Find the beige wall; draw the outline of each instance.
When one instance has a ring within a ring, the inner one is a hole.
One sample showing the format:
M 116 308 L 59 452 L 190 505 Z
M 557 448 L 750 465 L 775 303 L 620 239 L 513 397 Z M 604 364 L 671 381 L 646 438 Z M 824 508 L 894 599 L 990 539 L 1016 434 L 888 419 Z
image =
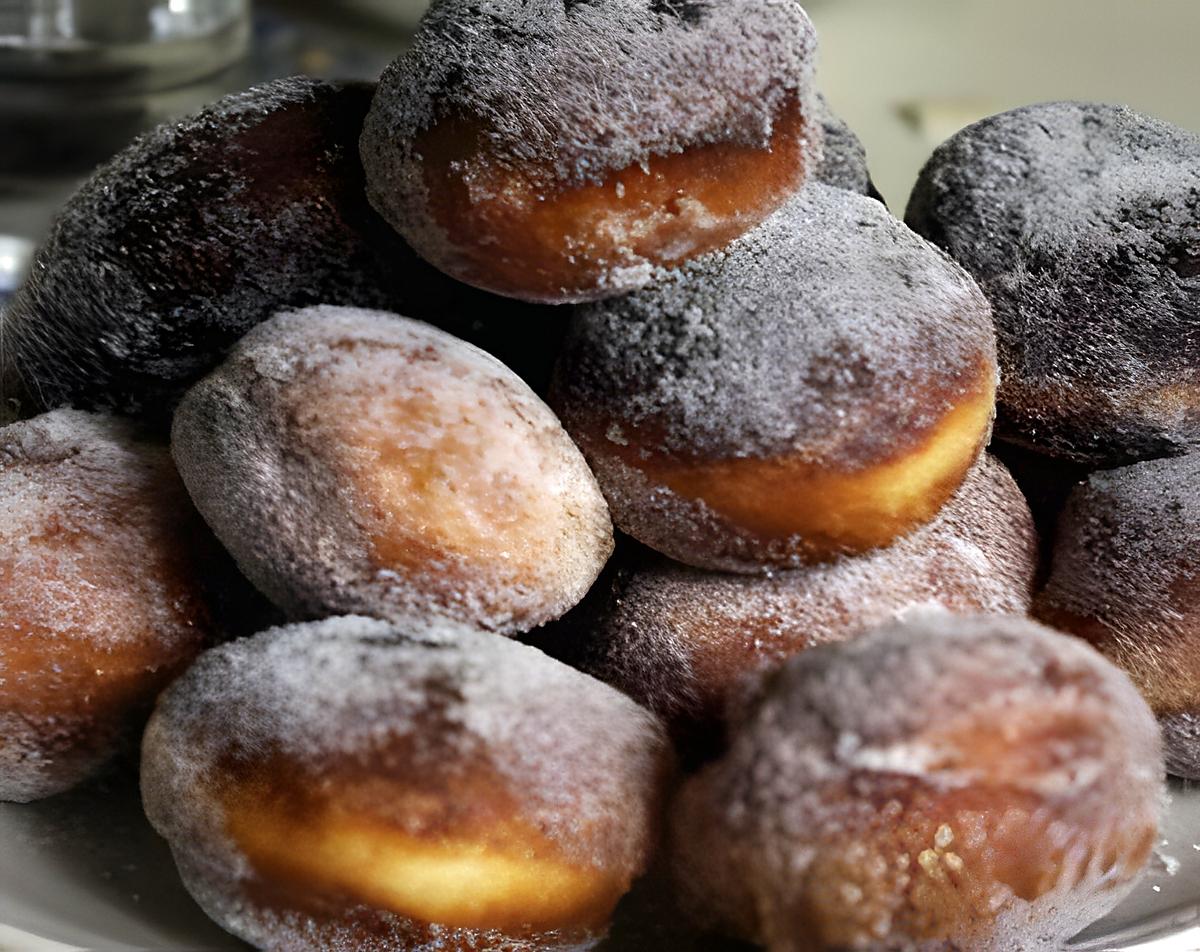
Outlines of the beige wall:
M 820 83 L 836 109 L 853 125 L 868 145 L 874 176 L 895 212 L 902 213 L 915 175 L 935 145 L 961 126 L 983 116 L 1029 102 L 1067 98 L 1122 102 L 1200 131 L 1200 0 L 839 0 L 812 0 L 806 5 L 821 34 Z

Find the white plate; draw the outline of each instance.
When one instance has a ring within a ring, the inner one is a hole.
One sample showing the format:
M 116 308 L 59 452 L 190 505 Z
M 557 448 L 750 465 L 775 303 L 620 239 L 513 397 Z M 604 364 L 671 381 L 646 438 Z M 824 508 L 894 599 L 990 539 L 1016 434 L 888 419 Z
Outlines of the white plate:
M 213 925 L 186 894 L 175 872 L 169 851 L 143 818 L 132 769 L 124 767 L 78 791 L 32 805 L 0 804 L 0 952 L 62 952 L 81 948 L 98 952 L 221 952 L 248 948 Z M 1173 786 L 1172 801 L 1159 849 L 1144 879 L 1123 906 L 1102 923 L 1086 931 L 1070 948 L 1071 952 L 1197 952 L 1200 948 L 1200 787 Z M 626 952 L 656 952 L 660 950 L 630 949 Z M 616 952 L 617 941 L 605 945 Z

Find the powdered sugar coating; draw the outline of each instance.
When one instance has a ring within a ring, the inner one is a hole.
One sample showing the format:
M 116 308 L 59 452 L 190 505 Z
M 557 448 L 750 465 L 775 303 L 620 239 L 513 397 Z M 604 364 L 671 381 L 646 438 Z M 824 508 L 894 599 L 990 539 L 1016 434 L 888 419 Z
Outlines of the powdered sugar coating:
M 414 929 L 411 922 L 393 914 L 362 906 L 348 907 L 343 922 L 323 920 L 303 911 L 282 911 L 258 905 L 242 896 L 212 884 L 208 877 L 212 873 L 177 855 L 176 860 L 182 881 L 204 912 L 228 931 L 260 948 L 284 952 L 465 952 L 585 952 L 596 947 L 601 937 L 574 938 L 553 933 L 517 938 L 493 931 L 451 929 L 434 925 Z
M 546 650 L 622 690 L 661 716 L 678 735 L 707 746 L 720 742 L 728 703 L 772 668 L 808 647 L 848 638 L 920 607 L 939 606 L 962 613 L 1025 614 L 1031 605 L 1038 544 L 1028 506 L 1004 466 L 985 455 L 936 520 L 885 549 L 823 565 L 758 577 L 720 574 L 690 568 L 646 551 L 634 552 L 615 565 L 581 607 L 565 619 L 566 632 L 553 627 L 541 641 Z
M 203 582 L 212 579 L 214 555 L 173 467 L 166 447 L 145 440 L 130 423 L 105 416 L 62 410 L 0 429 L 0 800 L 26 801 L 51 795 L 75 785 L 111 757 L 125 734 L 138 725 L 162 684 L 217 634 Z
M 907 218 L 912 227 L 946 249 L 976 277 L 995 308 L 1003 379 L 998 433 L 1056 457 L 1103 465 L 1176 454 L 1200 440 L 1200 340 L 1194 331 L 1200 316 L 1200 136 L 1122 107 L 1060 101 L 1022 108 L 972 125 L 939 148 L 926 167 L 910 201 Z
M 854 464 L 889 456 L 913 432 L 928 427 L 952 408 L 959 393 L 977 385 L 980 364 L 993 360 L 994 344 L 988 305 L 966 272 L 894 219 L 878 203 L 845 191 L 815 184 L 805 189 L 759 228 L 720 251 L 660 276 L 655 286 L 611 301 L 578 307 L 560 363 L 556 398 L 570 431 L 597 430 L 614 443 L 646 444 L 648 450 L 695 458 L 762 458 L 793 452 L 806 461 Z
M 461 0 L 439 0 L 427 11 L 411 48 L 385 71 L 362 140 L 372 199 L 393 222 L 406 216 L 392 204 L 395 185 L 420 189 L 419 156 L 412 152 L 412 139 L 446 117 L 468 117 L 483 122 L 489 147 L 502 163 L 529 169 L 547 168 L 557 183 L 566 186 L 601 182 L 610 171 L 627 168 L 655 155 L 673 155 L 694 146 L 726 141 L 762 148 L 769 142 L 774 118 L 788 97 L 809 101 L 816 33 L 796 0 L 745 0 L 736 4 L 665 0 L 532 0 L 496 0 L 484 6 Z
M 590 868 L 620 867 L 635 875 L 646 866 L 671 753 L 662 728 L 652 716 L 615 691 L 516 642 L 442 622 L 402 627 L 362 618 L 347 617 L 271 630 L 207 653 L 163 697 L 143 742 L 142 786 L 148 817 L 172 845 L 189 889 L 222 926 L 261 947 L 401 950 L 469 948 L 533 949 L 556 945 L 553 935 L 499 943 L 494 935 L 438 928 L 416 941 L 412 922 L 374 909 L 347 908 L 326 923 L 283 908 L 266 908 L 248 897 L 261 876 L 225 833 L 224 800 L 235 780 L 229 769 L 272 754 L 295 770 L 298 782 L 337 793 L 339 772 L 348 762 L 382 782 L 425 787 L 433 794 L 445 778 L 485 767 L 500 786 L 495 796 L 513 795 L 520 817 L 550 838 L 569 861 Z M 437 730 L 430 730 L 430 711 L 437 711 Z
M 989 307 L 967 273 L 892 217 L 878 201 L 813 183 L 759 228 L 718 252 L 661 275 L 652 288 L 577 309 L 559 361 L 550 399 L 592 465 L 621 529 L 676 559 L 708 568 L 750 572 L 811 562 L 804 537 L 765 537 L 657 481 L 641 465 L 645 459 L 693 463 L 777 459 L 852 474 L 904 457 L 962 402 L 976 399 L 994 375 L 994 340 Z
M 1193 725 L 1200 706 L 1200 451 L 1183 456 L 1096 473 L 1072 491 L 1060 519 L 1050 578 L 1038 597 L 1037 612 L 1048 621 L 1085 636 L 1132 676 L 1166 726 L 1168 763 L 1174 774 L 1200 779 L 1200 743 Z
M 522 300 L 556 303 L 603 299 L 648 284 L 657 265 L 672 265 L 710 251 L 755 226 L 802 184 L 820 156 L 821 126 L 813 121 L 812 62 L 816 34 L 796 0 L 743 0 L 735 5 L 671 0 L 503 0 L 482 6 L 465 0 L 440 0 L 427 12 L 409 50 L 385 72 L 360 141 L 371 203 L 428 262 L 469 284 Z
M 393 619 L 441 615 L 505 633 L 528 630 L 567 611 L 587 592 L 612 549 L 611 524 L 595 479 L 552 413 L 513 373 L 484 352 L 427 325 L 382 312 L 342 308 L 313 308 L 278 316 L 247 334 L 224 365 L 190 391 L 176 413 L 172 450 L 196 505 L 248 575 L 290 617 L 300 619 L 352 612 Z
M 673 812 L 671 846 L 678 881 L 704 916 L 765 943 L 772 952 L 816 948 L 944 950 L 950 948 L 1011 952 L 1058 948 L 1072 933 L 1110 910 L 1130 888 L 1154 845 L 1163 796 L 1160 741 L 1153 718 L 1128 678 L 1082 643 L 1015 616 L 962 618 L 932 611 L 839 645 L 820 647 L 794 658 L 771 680 L 741 726 L 729 753 L 686 784 Z
M 413 256 L 368 206 L 356 144 L 374 87 L 297 77 L 275 81 L 222 99 L 195 116 L 151 131 L 99 170 L 65 206 L 34 263 L 29 280 L 1 317 L 4 398 L 24 394 L 27 406 L 49 408 L 65 404 L 116 409 L 163 419 L 189 384 L 214 366 L 244 331 L 283 308 L 323 303 L 387 306 L 396 292 L 393 263 L 405 281 L 413 269 L 403 266 Z

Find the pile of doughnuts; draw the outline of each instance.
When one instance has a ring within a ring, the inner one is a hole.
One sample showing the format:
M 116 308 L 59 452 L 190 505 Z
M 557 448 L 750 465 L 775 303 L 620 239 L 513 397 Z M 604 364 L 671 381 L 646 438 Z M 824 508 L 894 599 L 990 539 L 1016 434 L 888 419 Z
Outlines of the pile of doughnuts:
M 1030 106 L 984 120 L 960 132 L 936 151 L 920 176 L 906 212 L 909 226 L 946 250 L 974 276 L 993 305 L 1001 370 L 996 433 L 999 454 L 1010 462 L 1035 507 L 1046 543 L 1048 579 L 1035 607 L 1038 618 L 1090 641 L 1132 676 L 1163 723 L 1169 767 L 1180 776 L 1200 780 L 1200 608 L 1195 600 L 1200 578 L 1194 543 L 1200 528 L 1200 285 L 1200 136 L 1120 106 L 1067 102 Z
M 935 153 L 901 223 L 874 190 L 862 145 L 814 88 L 815 31 L 796 0 L 436 0 L 408 49 L 374 86 L 292 78 L 243 92 L 144 137 L 98 172 L 63 209 L 27 283 L 0 318 L 0 509 L 0 800 L 27 801 L 56 794 L 137 753 L 146 815 L 170 845 L 186 888 L 219 925 L 261 949 L 396 952 L 707 948 L 719 936 L 771 951 L 1056 949 L 1132 890 L 1157 840 L 1166 771 L 1200 779 L 1200 137 L 1123 109 L 1075 104 L 1030 107 L 968 128 Z

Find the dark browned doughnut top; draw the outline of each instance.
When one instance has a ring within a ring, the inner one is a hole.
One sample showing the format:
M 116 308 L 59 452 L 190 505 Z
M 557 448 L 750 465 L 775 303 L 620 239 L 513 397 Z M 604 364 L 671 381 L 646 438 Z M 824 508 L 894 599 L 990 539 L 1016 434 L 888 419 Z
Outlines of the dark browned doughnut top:
M 611 441 L 689 457 L 738 458 L 796 454 L 810 462 L 874 460 L 941 419 L 961 395 L 977 387 L 982 364 L 994 358 L 994 339 L 989 306 L 970 277 L 948 257 L 891 216 L 880 203 L 847 191 L 812 183 L 761 226 L 724 249 L 666 273 L 649 289 L 577 309 L 558 368 L 555 398 L 570 429 L 600 422 Z
M 277 81 L 226 97 L 192 117 L 153 130 L 101 168 L 62 209 L 26 284 L 0 320 L 5 397 L 19 389 L 36 408 L 69 404 L 165 416 L 186 385 L 211 368 L 246 330 L 284 307 L 323 303 L 385 305 L 390 271 L 403 246 L 367 203 L 356 141 L 374 89 L 370 84 L 340 84 L 300 77 Z
M 995 116 L 967 128 L 939 148 L 923 171 L 907 210 L 908 224 L 947 250 L 975 276 L 995 308 L 1002 370 L 1000 433 L 1053 454 L 1086 461 L 1117 463 L 1176 452 L 1200 439 L 1200 408 L 1195 393 L 1200 384 L 1200 136 L 1119 106 L 1063 102 L 1031 106 Z M 1148 406 L 1146 396 L 1163 391 L 1182 395 Z
M 1052 576 L 1041 598 L 1050 600 L 1055 607 L 1081 617 L 1104 617 L 1119 636 L 1141 642 L 1145 623 L 1172 621 L 1179 585 L 1200 579 L 1200 451 L 1180 457 L 1143 462 L 1119 469 L 1098 472 L 1073 490 L 1059 521 Z
M 730 142 L 758 147 L 768 144 L 774 119 L 789 96 L 808 102 L 816 33 L 796 0 L 741 0 L 737 3 L 689 0 L 439 0 L 426 14 L 412 48 L 385 71 L 364 133 L 363 153 L 372 181 L 372 199 L 386 203 L 388 181 L 420 175 L 412 140 L 447 116 L 481 123 L 491 152 L 501 161 L 530 171 L 547 170 L 562 185 L 592 183 L 654 155 L 668 155 L 709 143 Z

